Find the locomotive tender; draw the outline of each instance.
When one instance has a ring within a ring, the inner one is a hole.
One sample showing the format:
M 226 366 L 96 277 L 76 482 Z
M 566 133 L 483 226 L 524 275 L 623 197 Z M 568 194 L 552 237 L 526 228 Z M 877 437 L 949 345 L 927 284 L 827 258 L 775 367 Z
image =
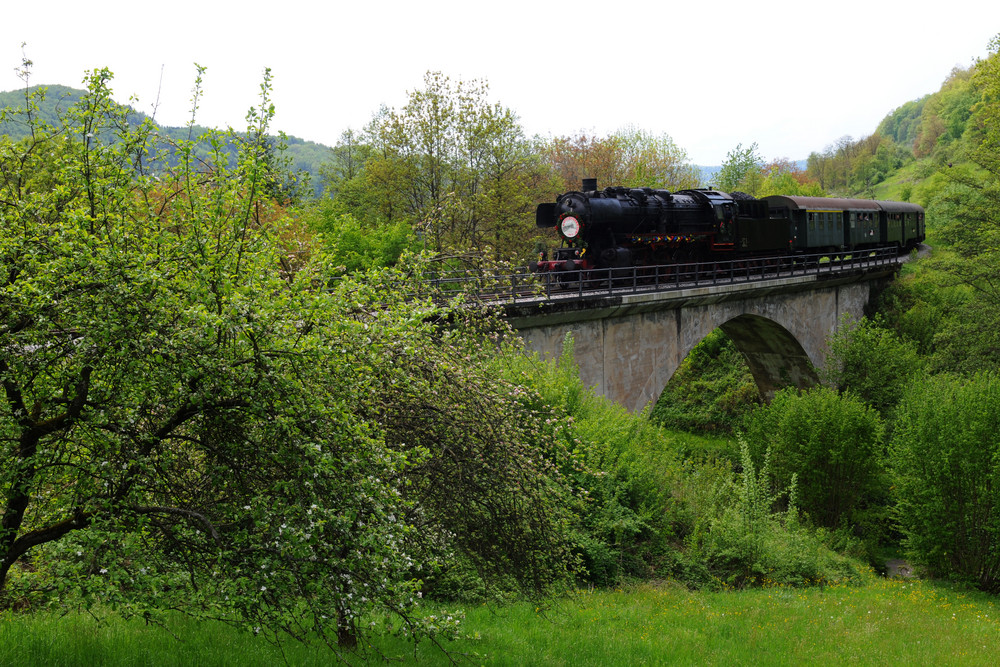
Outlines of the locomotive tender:
M 924 212 L 921 206 L 904 202 L 774 195 L 756 199 L 742 193 L 730 194 L 709 189 L 683 190 L 676 192 L 647 188 L 609 187 L 598 191 L 596 179 L 584 179 L 582 189 L 560 195 L 554 203 L 541 203 L 536 210 L 536 225 L 541 228 L 556 228 L 563 242 L 551 259 L 541 258 L 536 270 L 557 272 L 675 264 L 691 262 L 770 258 L 787 258 L 814 253 L 847 254 L 857 251 L 894 246 L 898 252 L 908 251 L 924 240 Z

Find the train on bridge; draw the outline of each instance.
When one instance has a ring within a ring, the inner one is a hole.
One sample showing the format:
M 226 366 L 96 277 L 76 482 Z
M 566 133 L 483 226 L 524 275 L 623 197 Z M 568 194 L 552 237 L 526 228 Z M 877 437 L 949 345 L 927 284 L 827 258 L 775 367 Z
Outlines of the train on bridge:
M 833 258 L 886 248 L 908 253 L 925 239 L 924 209 L 913 203 L 854 199 L 773 195 L 757 199 L 743 193 L 727 193 L 709 189 L 692 189 L 673 192 L 648 188 L 607 187 L 599 191 L 596 179 L 584 179 L 581 190 L 560 195 L 554 203 L 541 203 L 536 210 L 536 226 L 556 229 L 563 242 L 550 256 L 541 256 L 534 270 L 569 276 L 596 269 L 613 269 L 733 260 L 770 262 L 826 254 Z

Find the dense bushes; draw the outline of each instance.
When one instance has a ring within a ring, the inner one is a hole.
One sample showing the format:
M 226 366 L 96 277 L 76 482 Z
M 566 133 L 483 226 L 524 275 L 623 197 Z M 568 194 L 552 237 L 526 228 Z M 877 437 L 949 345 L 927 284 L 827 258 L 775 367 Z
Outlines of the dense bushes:
M 410 226 L 401 220 L 391 223 L 361 222 L 349 213 L 344 213 L 332 200 L 320 200 L 305 207 L 298 216 L 312 232 L 317 233 L 332 264 L 342 266 L 347 273 L 396 265 L 403 252 L 418 250 L 417 238 Z
M 836 553 L 823 544 L 824 532 L 815 530 L 800 522 L 796 505 L 797 481 L 793 473 L 787 488 L 776 484 L 770 468 L 770 451 L 766 452 L 758 470 L 747 443 L 743 440 L 740 453 L 741 471 L 738 477 L 728 479 L 723 486 L 725 501 L 708 523 L 709 529 L 695 534 L 689 540 L 694 557 L 703 558 L 708 568 L 727 585 L 765 584 L 798 585 L 825 581 L 855 578 L 860 574 L 857 563 Z
M 684 360 L 652 409 L 651 420 L 667 428 L 700 433 L 717 433 L 730 434 L 749 410 L 760 403 L 759 391 L 744 358 L 730 338 L 720 329 L 716 329 L 703 339 Z
M 830 340 L 830 351 L 827 361 L 827 381 L 841 391 L 849 391 L 869 405 L 884 417 L 890 417 L 903 392 L 912 379 L 923 370 L 924 363 L 918 354 L 916 345 L 885 327 L 881 316 L 871 320 L 864 318 L 853 326 L 849 326 L 846 320 Z
M 891 454 L 894 488 L 898 500 L 897 515 L 911 557 L 935 575 L 954 575 L 973 582 L 984 590 L 1000 593 L 1000 465 L 1000 377 L 982 374 L 965 379 L 949 375 L 931 377 L 914 384 L 903 399 Z
M 771 583 L 799 584 L 821 580 L 837 580 L 859 576 L 863 569 L 859 562 L 837 555 L 824 542 L 826 534 L 799 520 L 797 510 L 787 508 L 788 495 L 773 492 L 774 488 L 788 489 L 766 464 L 757 474 L 754 460 L 747 449 L 733 457 L 690 456 L 692 437 L 670 432 L 595 395 L 581 385 L 572 355 L 572 340 L 568 340 L 559 363 L 524 359 L 512 363 L 511 372 L 517 373 L 519 383 L 530 384 L 550 412 L 571 459 L 562 461 L 561 471 L 582 494 L 572 531 L 576 551 L 585 566 L 584 580 L 602 586 L 629 578 L 672 577 L 692 586 L 741 586 Z
M 599 585 L 611 584 L 625 577 L 647 577 L 655 574 L 670 546 L 675 530 L 675 503 L 670 492 L 681 472 L 680 463 L 672 450 L 668 435 L 649 421 L 599 397 L 583 386 L 573 359 L 572 339 L 567 339 L 559 362 L 542 362 L 524 357 L 511 360 L 510 372 L 540 394 L 539 409 L 550 410 L 552 427 L 570 455 L 558 462 L 562 473 L 581 492 L 576 521 L 572 529 L 576 550 L 585 565 L 587 582 Z
M 910 558 L 936 576 L 957 576 L 987 590 L 1000 590 L 1000 559 L 993 556 L 1000 533 L 1000 517 L 995 517 L 1000 468 L 1000 416 L 994 332 L 977 330 L 976 313 L 984 313 L 984 304 L 968 286 L 952 284 L 938 266 L 950 255 L 941 251 L 939 261 L 908 268 L 900 280 L 880 296 L 882 315 L 842 327 L 830 342 L 829 367 L 824 377 L 831 386 L 779 392 L 771 404 L 757 407 L 742 424 L 751 462 L 767 462 L 765 475 L 758 474 L 762 514 L 748 514 L 746 459 L 730 455 L 712 471 L 711 484 L 704 481 L 711 468 L 685 460 L 672 483 L 674 543 L 672 571 L 689 582 L 747 582 L 764 576 L 791 581 L 808 571 L 811 553 L 828 573 L 841 567 L 829 550 L 810 550 L 817 537 L 840 552 L 861 557 L 878 567 L 887 552 L 899 550 L 901 538 Z M 739 422 L 717 410 L 719 399 L 741 384 L 729 351 L 738 356 L 732 343 L 716 332 L 693 350 L 653 411 L 652 418 L 671 427 L 698 430 Z M 790 499 L 776 491 L 789 488 L 794 477 L 797 483 L 796 512 L 785 514 Z M 673 439 L 672 447 L 684 456 L 694 451 Z M 743 479 L 733 480 L 729 462 L 743 469 Z M 993 374 L 973 374 L 977 366 Z
M 748 423 L 747 436 L 755 453 L 760 456 L 768 447 L 772 453 L 775 476 L 779 484 L 790 485 L 794 476 L 798 475 L 798 496 L 802 510 L 819 525 L 834 529 L 846 521 L 854 524 L 864 501 L 879 490 L 883 456 L 883 425 L 877 413 L 851 394 L 840 394 L 826 387 L 817 387 L 801 393 L 793 388 L 780 391 L 769 406 L 755 411 Z

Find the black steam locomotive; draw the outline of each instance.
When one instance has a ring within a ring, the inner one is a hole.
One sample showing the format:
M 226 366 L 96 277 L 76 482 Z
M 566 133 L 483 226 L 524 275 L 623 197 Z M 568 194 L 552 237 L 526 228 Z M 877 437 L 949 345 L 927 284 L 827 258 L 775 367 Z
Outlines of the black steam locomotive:
M 757 199 L 742 193 L 730 194 L 708 189 L 683 190 L 676 192 L 646 188 L 609 187 L 598 191 L 596 179 L 584 179 L 581 191 L 560 195 L 554 203 L 541 203 L 536 210 L 536 226 L 544 228 L 556 227 L 563 243 L 550 258 L 543 256 L 537 264 L 538 271 L 571 271 L 621 268 L 749 258 L 790 257 L 819 253 L 842 254 L 890 246 L 903 253 L 924 240 L 924 210 L 918 205 L 902 202 L 775 195 Z

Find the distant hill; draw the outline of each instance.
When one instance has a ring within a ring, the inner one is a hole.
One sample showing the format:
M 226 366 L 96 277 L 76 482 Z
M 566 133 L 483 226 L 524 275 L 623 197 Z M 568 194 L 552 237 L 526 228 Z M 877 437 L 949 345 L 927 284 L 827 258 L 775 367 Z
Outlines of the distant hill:
M 34 86 L 28 90 L 33 92 L 39 88 L 47 88 L 46 100 L 39 108 L 40 118 L 51 125 L 58 122 L 59 113 L 79 102 L 84 91 L 64 86 L 53 85 L 49 86 Z M 0 92 L 0 109 L 24 110 L 26 106 L 24 89 L 19 91 Z M 22 138 L 27 135 L 27 126 L 22 123 L 10 121 L 0 124 L 0 134 L 5 134 L 16 140 Z
M 313 190 L 318 196 L 322 190 L 319 169 L 320 165 L 329 159 L 330 147 L 288 135 L 285 142 L 287 146 L 282 155 L 290 160 L 290 167 L 293 172 L 305 172 L 309 174 Z M 46 89 L 46 95 L 38 110 L 40 118 L 49 124 L 57 125 L 61 114 L 80 100 L 85 91 L 60 85 L 32 86 L 28 92 L 33 92 L 41 88 Z M 173 127 L 160 125 L 160 134 L 172 140 L 187 139 L 191 131 L 196 138 L 209 129 L 203 126 L 185 127 Z M 23 139 L 28 133 L 28 127 L 22 119 L 0 121 L 0 136 L 5 135 L 15 140 Z M 16 91 L 0 92 L 0 109 L 17 110 L 26 109 L 24 89 Z M 131 110 L 136 124 L 141 123 L 147 116 L 141 112 Z

